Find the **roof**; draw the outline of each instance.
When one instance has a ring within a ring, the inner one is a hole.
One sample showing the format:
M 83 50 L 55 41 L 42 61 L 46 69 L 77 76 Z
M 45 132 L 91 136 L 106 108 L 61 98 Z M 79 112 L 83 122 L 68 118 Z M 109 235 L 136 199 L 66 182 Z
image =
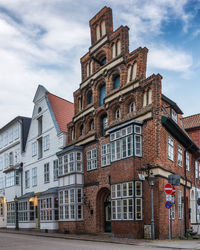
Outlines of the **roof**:
M 67 132 L 67 124 L 72 121 L 72 119 L 74 115 L 74 104 L 64 99 L 50 93 L 47 93 L 47 97 L 49 101 L 53 112 L 58 125 L 60 131 L 65 132 Z
M 22 199 L 34 197 L 35 193 L 33 192 L 29 192 L 19 197 L 18 198 L 18 199 Z
M 161 118 L 162 123 L 169 132 L 183 145 L 186 149 L 187 150 L 192 153 L 196 152 L 196 153 L 200 154 L 200 150 L 197 144 L 193 141 L 185 130 L 178 125 L 178 124 L 168 117 L 164 116 L 162 116 L 162 120 Z
M 184 129 L 188 129 L 193 128 L 200 127 L 200 114 L 194 114 L 196 115 L 192 115 L 187 117 L 182 118 L 182 121 Z
M 50 188 L 47 190 L 39 194 L 39 196 L 41 196 L 49 194 L 57 194 L 58 192 L 58 188 L 56 187 L 52 188 Z
M 177 104 L 163 94 L 162 95 L 162 100 L 168 103 L 176 112 L 176 113 L 180 114 L 183 114 L 182 110 L 179 108 Z
M 16 117 L 4 126 L 1 128 L 0 129 L 0 133 L 2 132 L 14 124 L 15 122 L 20 121 L 21 121 L 22 125 L 22 150 L 24 153 L 26 143 L 29 130 L 31 121 L 31 118 L 28 117 L 18 116 Z

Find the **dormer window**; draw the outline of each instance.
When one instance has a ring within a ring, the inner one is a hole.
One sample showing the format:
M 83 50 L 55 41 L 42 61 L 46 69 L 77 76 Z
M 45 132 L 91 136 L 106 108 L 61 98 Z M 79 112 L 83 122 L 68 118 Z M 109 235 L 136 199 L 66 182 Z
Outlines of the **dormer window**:
M 113 83 L 114 81 L 114 85 L 113 88 L 116 89 L 120 87 L 120 75 L 116 75 L 114 78 Z
M 171 117 L 177 124 L 178 118 L 177 114 L 174 109 L 171 109 Z

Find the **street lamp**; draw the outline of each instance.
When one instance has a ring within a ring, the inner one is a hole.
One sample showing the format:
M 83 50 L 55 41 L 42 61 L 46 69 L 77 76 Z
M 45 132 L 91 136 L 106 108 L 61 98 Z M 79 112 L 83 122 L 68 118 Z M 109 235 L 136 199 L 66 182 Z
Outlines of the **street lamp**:
M 153 189 L 155 182 L 155 177 L 153 173 L 151 173 L 148 178 L 148 181 L 151 188 L 151 237 L 153 241 L 155 238 L 154 222 L 154 209 L 153 204 L 154 206 L 153 197 Z
M 15 205 L 15 229 L 18 230 L 19 230 L 18 214 L 18 199 L 16 195 L 14 199 Z

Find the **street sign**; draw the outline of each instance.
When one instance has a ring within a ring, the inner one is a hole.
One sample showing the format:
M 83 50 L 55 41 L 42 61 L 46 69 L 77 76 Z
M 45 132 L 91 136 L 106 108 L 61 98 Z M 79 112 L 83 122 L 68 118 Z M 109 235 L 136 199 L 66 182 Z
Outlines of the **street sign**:
M 169 209 L 172 207 L 172 203 L 169 201 L 168 200 L 165 204 L 165 206 L 168 210 Z
M 168 178 L 168 183 L 169 183 L 174 186 L 179 186 L 180 184 L 180 174 L 171 174 L 173 175 L 169 175 Z
M 171 195 L 175 195 L 176 191 L 175 187 L 172 186 L 172 190 Z
M 170 195 L 166 195 L 166 201 L 171 201 L 169 202 L 174 203 L 175 202 L 174 197 L 175 196 Z
M 167 194 L 171 194 L 172 192 L 173 186 L 171 184 L 167 183 L 165 186 L 165 193 Z

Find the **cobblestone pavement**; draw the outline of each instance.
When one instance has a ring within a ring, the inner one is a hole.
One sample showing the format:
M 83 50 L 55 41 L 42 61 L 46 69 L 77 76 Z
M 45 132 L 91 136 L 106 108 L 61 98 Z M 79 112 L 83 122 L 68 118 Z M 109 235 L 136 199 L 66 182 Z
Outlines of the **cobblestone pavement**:
M 6 233 L 0 233 L 0 249 L 3 250 L 52 250 L 56 249 L 63 250 L 98 250 L 122 250 L 120 249 L 128 250 L 141 249 L 146 250 L 144 249 L 149 249 L 149 247 L 141 246 L 142 247 L 137 246 L 122 244 L 111 243 L 99 242 L 88 241 L 65 239 L 56 238 L 44 237 L 29 235 L 16 234 Z M 156 248 L 159 249 L 164 249 L 162 248 Z
M 78 235 L 72 234 L 50 233 L 44 233 L 37 231 L 19 231 L 4 229 L 0 229 L 0 249 L 10 250 L 15 249 L 15 250 L 20 249 L 20 250 L 27 249 L 25 250 L 34 249 L 49 249 L 47 250 L 56 249 L 75 249 L 88 250 L 92 249 L 97 250 L 102 250 L 106 249 L 110 250 L 121 249 L 200 249 L 200 240 L 171 240 L 173 241 L 165 240 L 157 240 L 153 241 L 149 240 L 139 240 L 133 239 L 112 237 L 112 234 L 84 234 Z

